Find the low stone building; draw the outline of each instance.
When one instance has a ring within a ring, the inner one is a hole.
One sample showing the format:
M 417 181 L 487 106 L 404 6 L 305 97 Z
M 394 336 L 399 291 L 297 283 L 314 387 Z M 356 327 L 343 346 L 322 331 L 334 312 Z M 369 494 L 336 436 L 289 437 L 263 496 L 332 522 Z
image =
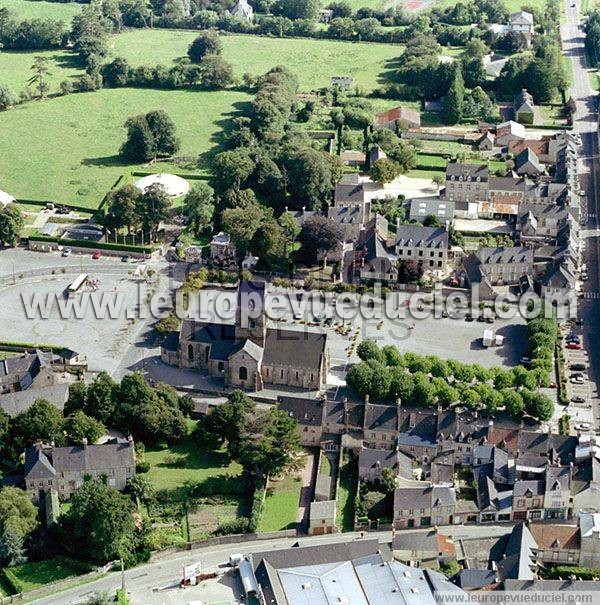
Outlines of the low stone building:
M 336 500 L 326 500 L 324 501 L 315 501 L 310 504 L 309 519 L 309 535 L 322 535 L 335 533 L 337 530 L 335 523 L 336 519 Z

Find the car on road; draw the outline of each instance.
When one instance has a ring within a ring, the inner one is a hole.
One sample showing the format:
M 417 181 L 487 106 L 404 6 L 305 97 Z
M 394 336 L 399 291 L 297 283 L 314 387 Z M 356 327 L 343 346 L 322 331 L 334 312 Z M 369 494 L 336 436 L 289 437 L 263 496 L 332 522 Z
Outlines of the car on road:
M 580 350 L 583 348 L 581 344 L 582 343 L 574 342 L 569 342 L 568 344 L 567 342 L 566 348 L 572 350 Z
M 570 365 L 570 369 L 574 371 L 583 371 L 587 369 L 587 368 L 586 364 L 582 363 L 575 363 Z
M 575 396 L 571 398 L 571 402 L 576 403 L 585 403 L 585 398 L 580 396 Z
M 62 253 L 62 257 L 67 257 L 71 255 L 72 253 L 72 249 L 70 248 L 65 248 Z
M 101 258 L 102 257 L 102 253 L 100 251 L 96 251 L 92 256 L 92 259 L 97 260 Z
M 588 431 L 591 429 L 591 425 L 588 423 L 583 422 L 575 424 L 574 428 L 577 430 L 582 431 Z

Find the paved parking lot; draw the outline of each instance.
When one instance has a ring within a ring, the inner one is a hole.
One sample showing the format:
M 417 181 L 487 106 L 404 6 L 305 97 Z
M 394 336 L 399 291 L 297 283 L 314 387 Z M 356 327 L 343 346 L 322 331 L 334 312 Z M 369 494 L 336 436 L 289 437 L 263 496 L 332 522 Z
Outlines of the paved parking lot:
M 565 363 L 565 372 L 567 380 L 567 386 L 566 388 L 569 404 L 564 411 L 570 415 L 574 426 L 584 423 L 594 427 L 594 419 L 592 405 L 592 396 L 589 378 L 589 361 L 588 354 L 585 348 L 581 349 L 568 349 L 564 340 L 562 344 Z M 582 329 L 570 325 L 562 329 L 563 335 L 577 334 L 583 344 L 584 337 Z M 578 384 L 570 377 L 581 372 L 585 378 L 583 384 Z M 570 369 L 573 364 L 585 364 L 587 370 L 581 371 Z M 582 398 L 584 402 L 574 402 L 572 398 Z

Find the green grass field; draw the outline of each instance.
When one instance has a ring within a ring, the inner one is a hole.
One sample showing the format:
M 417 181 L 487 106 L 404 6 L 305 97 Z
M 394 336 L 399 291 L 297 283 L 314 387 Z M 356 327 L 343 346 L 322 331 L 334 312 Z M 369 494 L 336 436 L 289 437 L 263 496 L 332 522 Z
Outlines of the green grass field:
M 355 84 L 368 90 L 374 89 L 385 81 L 385 73 L 390 62 L 401 54 L 403 49 L 402 45 L 358 43 L 324 40 L 302 39 L 280 39 L 247 35 L 223 35 L 221 39 L 223 44 L 223 57 L 233 64 L 237 77 L 247 73 L 258 75 L 277 65 L 284 65 L 299 77 L 301 91 L 307 91 L 329 85 L 332 75 L 350 75 Z M 162 63 L 169 64 L 177 58 L 185 56 L 189 45 L 197 34 L 189 31 L 158 30 L 136 30 L 115 36 L 111 43 L 111 55 L 126 57 L 133 65 Z
M 0 171 L 3 189 L 18 198 L 48 200 L 84 206 L 94 209 L 121 174 L 143 166 L 123 165 L 117 154 L 125 134 L 123 124 L 129 116 L 155 109 L 165 109 L 175 122 L 182 144 L 180 156 L 194 158 L 201 154 L 207 154 L 203 161 L 208 163 L 210 153 L 218 151 L 224 129 L 228 126 L 233 115 L 243 109 L 250 96 L 244 93 L 228 91 L 203 92 L 183 90 L 169 91 L 134 89 L 118 89 L 79 94 L 30 103 L 0 114 Z M 175 169 L 167 164 L 159 168 L 164 170 Z M 200 171 L 209 169 L 200 165 Z
M 83 571 L 71 563 L 68 559 L 61 557 L 56 557 L 48 560 L 27 562 L 21 565 L 11 568 L 10 570 L 21 584 L 21 588 L 23 592 L 30 591 L 50 583 L 81 575 Z
M 241 474 L 242 468 L 239 464 L 232 462 L 226 452 L 208 452 L 201 449 L 192 435 L 179 444 L 166 448 L 147 448 L 145 455 L 145 460 L 150 463 L 150 469 L 145 476 L 154 483 L 157 490 L 176 490 L 182 487 L 187 483 L 198 483 L 210 477 L 216 477 L 228 474 L 236 476 Z M 185 468 L 170 462 L 170 458 L 185 459 Z
M 267 493 L 263 515 L 259 527 L 259 532 L 266 532 L 293 529 L 296 525 L 299 501 L 302 484 L 301 480 L 294 474 L 287 474 L 283 480 L 270 482 Z
M 17 94 L 28 87 L 28 81 L 32 74 L 31 69 L 35 57 L 42 56 L 47 59 L 50 72 L 47 78 L 50 87 L 49 94 L 57 92 L 61 81 L 66 80 L 72 80 L 84 72 L 75 62 L 75 55 L 65 50 L 56 50 L 54 51 L 31 51 L 27 52 L 19 51 L 0 51 L 0 79 L 3 85 L 7 86 Z
M 336 496 L 336 524 L 341 532 L 354 531 L 355 501 L 358 483 L 358 461 L 357 457 L 349 458 L 345 457 L 342 463 L 339 474 L 339 484 Z
M 49 2 L 33 0 L 0 0 L 0 8 L 8 8 L 11 13 L 11 17 L 17 21 L 36 18 L 48 18 L 63 21 L 68 24 L 74 16 L 81 12 L 82 5 L 72 2 Z

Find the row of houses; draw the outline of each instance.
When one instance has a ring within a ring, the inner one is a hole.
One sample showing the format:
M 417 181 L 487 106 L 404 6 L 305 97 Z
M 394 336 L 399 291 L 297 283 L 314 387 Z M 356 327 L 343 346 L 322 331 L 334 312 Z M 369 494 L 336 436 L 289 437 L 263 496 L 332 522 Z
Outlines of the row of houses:
M 582 512 L 598 512 L 600 462 L 595 444 L 587 437 L 567 436 L 539 432 L 537 425 L 528 426 L 513 420 L 466 412 L 418 409 L 399 405 L 385 405 L 368 402 L 359 403 L 288 397 L 281 397 L 278 406 L 298 421 L 302 445 L 319 447 L 325 452 L 343 449 L 356 452 L 358 456 L 358 474 L 361 481 L 376 483 L 381 480 L 385 469 L 389 469 L 396 478 L 393 507 L 393 526 L 397 529 L 459 524 L 528 520 L 566 520 L 576 517 Z M 460 470 L 473 468 L 472 486 L 464 483 Z M 463 497 L 473 489 L 472 497 Z

